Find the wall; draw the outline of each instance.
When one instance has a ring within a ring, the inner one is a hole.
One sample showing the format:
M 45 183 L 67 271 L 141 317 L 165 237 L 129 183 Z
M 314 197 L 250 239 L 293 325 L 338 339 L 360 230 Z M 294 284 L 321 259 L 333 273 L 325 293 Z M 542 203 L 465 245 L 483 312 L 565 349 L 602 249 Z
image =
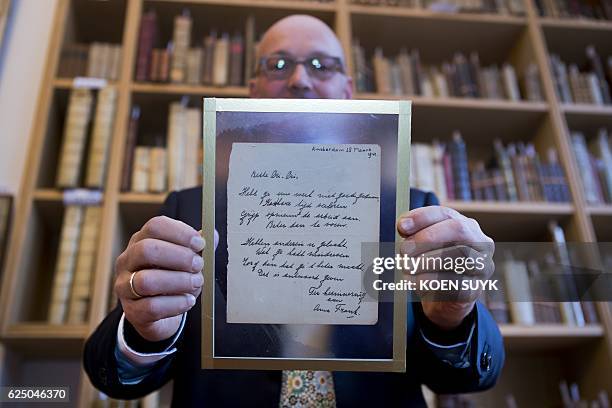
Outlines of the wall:
M 50 33 L 57 0 L 13 0 L 5 34 L 4 43 L 0 56 L 0 190 L 7 190 L 16 195 L 18 194 L 26 165 L 25 161 L 39 94 Z

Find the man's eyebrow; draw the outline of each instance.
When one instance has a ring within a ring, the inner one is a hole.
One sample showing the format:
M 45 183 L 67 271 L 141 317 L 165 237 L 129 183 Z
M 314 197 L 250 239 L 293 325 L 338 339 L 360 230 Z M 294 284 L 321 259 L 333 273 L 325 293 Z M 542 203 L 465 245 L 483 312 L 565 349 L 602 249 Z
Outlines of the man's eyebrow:
M 309 57 L 319 56 L 330 57 L 338 58 L 342 59 L 341 57 L 336 55 L 332 55 L 324 51 L 315 50 L 306 55 Z M 277 55 L 286 56 L 290 56 L 294 57 L 294 54 L 287 51 L 281 49 L 281 50 L 274 51 L 263 55 L 266 56 Z

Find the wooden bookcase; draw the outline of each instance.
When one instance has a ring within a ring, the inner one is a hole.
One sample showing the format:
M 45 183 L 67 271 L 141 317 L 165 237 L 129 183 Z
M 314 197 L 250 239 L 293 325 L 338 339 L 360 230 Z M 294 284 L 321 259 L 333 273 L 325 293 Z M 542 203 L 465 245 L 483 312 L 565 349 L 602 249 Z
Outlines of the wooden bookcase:
M 120 181 L 130 110 L 133 101 L 166 105 L 185 96 L 245 97 L 249 94 L 245 87 L 213 87 L 135 82 L 134 75 L 140 19 L 144 9 L 156 8 L 162 35 L 171 36 L 172 18 L 188 7 L 194 19 L 194 32 L 201 35 L 214 27 L 228 30 L 243 29 L 246 17 L 254 14 L 258 35 L 281 16 L 304 12 L 321 18 L 334 28 L 345 50 L 352 73 L 351 40 L 357 37 L 370 56 L 375 45 L 383 45 L 386 51 L 395 52 L 401 47 L 418 47 L 424 60 L 439 62 L 458 50 L 479 52 L 482 61 L 499 63 L 510 60 L 518 69 L 533 61 L 538 65 L 545 97 L 543 102 L 514 102 L 451 98 L 405 97 L 413 101 L 413 140 L 447 139 L 453 129 L 460 129 L 469 146 L 491 148 L 492 139 L 533 141 L 539 150 L 555 146 L 568 178 L 572 199 L 568 204 L 453 202 L 444 203 L 480 221 L 484 230 L 498 241 L 544 241 L 548 220 L 557 219 L 564 228 L 569 241 L 586 242 L 612 241 L 612 206 L 587 206 L 570 144 L 569 129 L 591 130 L 603 125 L 612 128 L 612 106 L 562 105 L 557 98 L 548 60 L 548 51 L 559 53 L 567 60 L 581 62 L 586 44 L 594 43 L 602 55 L 612 55 L 612 23 L 538 18 L 533 2 L 527 0 L 525 17 L 478 14 L 443 14 L 392 7 L 351 5 L 348 0 L 325 3 L 283 0 L 112 0 L 108 1 L 60 0 L 57 6 L 29 151 L 24 181 L 20 191 L 1 292 L 0 358 L 4 384 L 71 384 L 73 405 L 88 406 L 96 394 L 79 364 L 84 341 L 107 313 L 114 261 L 133 232 L 156 213 L 166 194 L 120 193 Z M 109 167 L 103 197 L 103 211 L 91 308 L 87 325 L 49 325 L 44 320 L 63 213 L 62 193 L 53 187 L 71 78 L 55 77 L 62 43 L 75 40 L 82 42 L 104 41 L 123 45 L 120 76 L 116 84 L 118 96 Z M 520 406 L 547 406 L 560 402 L 557 384 L 563 378 L 578 382 L 583 394 L 592 399 L 602 387 L 612 395 L 611 373 L 612 361 L 612 315 L 609 303 L 597 304 L 601 324 L 579 328 L 560 325 L 539 325 L 532 327 L 501 325 L 507 346 L 507 364 L 497 387 L 476 397 L 486 406 L 503 401 L 506 394 L 512 392 Z M 355 94 L 356 98 L 392 99 L 398 96 L 378 94 Z M 69 371 L 69 380 L 57 377 L 56 371 Z

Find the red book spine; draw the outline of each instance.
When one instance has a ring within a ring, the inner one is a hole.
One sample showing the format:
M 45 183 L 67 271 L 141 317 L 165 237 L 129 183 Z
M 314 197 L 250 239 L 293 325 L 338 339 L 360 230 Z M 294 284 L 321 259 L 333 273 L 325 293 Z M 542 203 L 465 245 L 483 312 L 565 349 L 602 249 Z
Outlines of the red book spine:
M 136 80 L 141 82 L 146 81 L 149 79 L 148 75 L 150 70 L 151 56 L 155 40 L 156 32 L 156 14 L 153 12 L 147 12 L 142 18 L 141 28 L 139 36 L 139 43 L 137 59 L 136 74 Z

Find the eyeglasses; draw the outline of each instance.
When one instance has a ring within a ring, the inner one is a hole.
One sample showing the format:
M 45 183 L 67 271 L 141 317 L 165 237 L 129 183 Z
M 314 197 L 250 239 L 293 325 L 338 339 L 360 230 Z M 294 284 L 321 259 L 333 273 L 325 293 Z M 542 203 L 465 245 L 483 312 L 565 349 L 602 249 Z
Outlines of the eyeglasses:
M 270 79 L 283 80 L 287 79 L 292 75 L 299 64 L 304 65 L 310 77 L 315 79 L 324 81 L 329 79 L 334 76 L 336 72 L 344 73 L 344 69 L 340 58 L 328 56 L 314 56 L 299 60 L 288 56 L 278 55 L 271 55 L 273 56 L 264 57 L 260 59 L 257 73 L 263 73 Z

